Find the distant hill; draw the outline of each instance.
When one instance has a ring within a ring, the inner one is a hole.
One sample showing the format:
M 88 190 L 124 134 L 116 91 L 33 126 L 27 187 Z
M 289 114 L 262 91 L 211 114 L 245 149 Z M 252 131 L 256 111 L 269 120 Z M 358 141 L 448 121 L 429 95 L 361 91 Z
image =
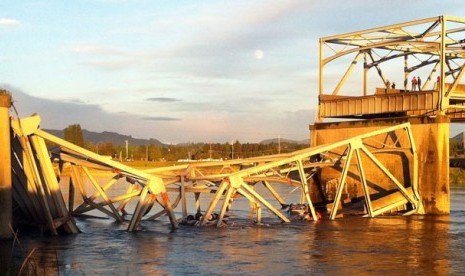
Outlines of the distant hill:
M 449 139 L 452 140 L 453 140 L 460 143 L 463 143 L 464 133 L 465 132 L 462 132 L 460 133 L 455 136 Z
M 137 146 L 151 144 L 162 146 L 166 146 L 162 142 L 156 139 L 145 139 L 135 138 L 129 135 L 124 135 L 114 132 L 110 132 L 106 131 L 102 132 L 95 132 L 84 129 L 82 130 L 85 141 L 95 144 L 107 142 L 111 142 L 116 146 L 124 146 L 127 139 L 129 144 L 133 146 Z M 298 141 L 289 139 L 281 138 L 279 143 L 299 144 L 310 145 L 310 140 L 308 139 Z M 63 138 L 64 136 L 64 130 L 46 129 L 46 131 L 58 137 Z M 273 143 L 278 145 L 278 138 L 271 139 L 266 139 L 258 143 L 266 145 Z M 189 144 L 191 143 L 181 143 L 178 145 Z
M 260 142 L 258 143 L 266 145 L 274 143 L 275 144 L 281 143 L 298 144 L 304 144 L 309 145 L 311 140 L 307 139 L 299 141 L 288 139 L 283 138 L 277 139 L 279 138 L 274 138 L 272 139 L 267 139 Z
M 150 138 L 152 139 L 147 139 L 133 138 L 132 136 L 119 134 L 118 133 L 105 131 L 100 133 L 96 132 L 89 131 L 84 129 L 83 132 L 83 136 L 85 141 L 95 144 L 99 143 L 110 142 L 117 146 L 124 146 L 127 139 L 130 145 L 137 146 L 151 144 L 162 146 L 165 144 L 156 139 Z M 64 138 L 64 130 L 56 130 L 50 129 L 46 131 L 58 137 Z

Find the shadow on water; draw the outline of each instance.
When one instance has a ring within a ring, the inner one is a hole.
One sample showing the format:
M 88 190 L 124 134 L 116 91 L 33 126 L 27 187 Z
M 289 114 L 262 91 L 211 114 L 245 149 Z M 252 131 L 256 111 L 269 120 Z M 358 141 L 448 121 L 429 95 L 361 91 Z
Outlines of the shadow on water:
M 402 274 L 456 274 L 465 273 L 465 189 L 453 190 L 451 202 L 452 210 L 449 216 L 380 217 L 373 219 L 353 217 L 315 223 L 298 221 L 291 224 L 273 223 L 253 226 L 247 218 L 237 219 L 226 228 L 182 226 L 172 233 L 167 220 L 142 222 L 141 231 L 134 233 L 126 233 L 127 223 L 117 224 L 111 220 L 78 219 L 78 225 L 83 233 L 76 235 L 54 237 L 28 236 L 21 238 L 23 250 L 15 252 L 14 259 L 24 260 L 24 253 L 36 248 L 33 259 L 39 268 L 39 273 L 54 274 L 158 274 L 291 274 L 377 273 Z M 12 253 L 4 250 L 8 247 L 2 245 L 2 256 Z

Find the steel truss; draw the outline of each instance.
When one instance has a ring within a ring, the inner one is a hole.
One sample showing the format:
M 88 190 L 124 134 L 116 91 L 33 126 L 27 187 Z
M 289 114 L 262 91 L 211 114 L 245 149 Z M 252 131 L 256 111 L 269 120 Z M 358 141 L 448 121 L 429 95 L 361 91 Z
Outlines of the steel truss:
M 358 64 L 362 63 L 363 80 L 358 88 L 351 83 L 350 91 L 357 93 L 350 96 L 369 96 L 368 84 L 375 80 L 368 77 L 369 69 L 375 69 L 382 86 L 382 91 L 396 93 L 409 92 L 410 83 L 409 79 L 414 76 L 427 74 L 418 90 L 423 91 L 434 91 L 438 93 L 438 104 L 432 108 L 419 106 L 415 107 L 422 115 L 434 113 L 448 114 L 453 121 L 462 121 L 464 116 L 463 112 L 465 104 L 465 86 L 461 84 L 465 71 L 465 19 L 451 16 L 440 16 L 380 27 L 338 35 L 320 38 L 319 69 L 319 87 L 320 103 L 331 98 L 326 96 L 338 96 Z M 334 71 L 331 71 L 331 78 L 327 78 L 325 69 L 329 65 L 342 58 L 348 58 L 349 63 L 345 71 L 334 85 L 333 90 L 325 88 L 328 81 L 334 81 Z M 396 60 L 403 65 L 403 83 L 391 91 L 389 73 L 389 64 Z M 328 117 L 338 117 L 333 114 L 321 113 L 318 120 Z M 388 109 L 382 113 L 388 113 L 393 111 Z M 412 113 L 418 116 L 418 111 Z
M 262 218 L 261 211 L 263 206 L 283 222 L 289 222 L 288 216 L 275 206 L 284 206 L 288 205 L 272 186 L 280 184 L 298 187 L 301 193 L 301 203 L 307 203 L 309 214 L 315 222 L 319 219 L 314 202 L 316 195 L 310 192 L 312 183 L 311 179 L 323 168 L 332 167 L 340 171 L 338 182 L 336 197 L 332 202 L 326 202 L 331 208 L 327 218 L 333 220 L 340 212 L 341 196 L 346 187 L 349 171 L 352 171 L 352 178 L 357 178 L 362 188 L 367 217 L 374 217 L 401 207 L 408 214 L 423 212 L 422 205 L 418 191 L 418 161 L 409 123 L 386 128 L 338 142 L 306 149 L 283 155 L 278 155 L 225 162 L 192 164 L 170 170 L 170 167 L 154 169 L 147 171 L 159 175 L 163 172 L 166 179 L 178 178 L 166 187 L 172 191 L 179 190 L 179 197 L 185 206 L 186 194 L 190 192 L 195 193 L 197 213 L 201 211 L 200 204 L 198 200 L 200 193 L 214 194 L 199 225 L 214 224 L 221 226 L 228 210 L 232 209 L 233 201 L 239 196 L 245 197 L 252 205 L 256 215 L 255 221 L 260 223 Z M 367 185 L 366 169 L 365 162 L 371 162 L 379 173 L 387 176 L 395 187 L 396 192 L 392 192 L 381 200 L 372 200 L 373 192 Z M 410 175 L 409 179 L 404 179 L 404 183 L 393 175 L 390 171 L 375 155 L 387 152 L 401 152 L 408 155 L 410 162 L 409 171 Z M 265 199 L 263 194 L 259 194 L 254 187 L 261 182 L 269 192 L 276 200 L 278 204 L 273 204 Z M 370 141 L 375 137 L 384 137 L 385 144 L 375 148 Z M 224 165 L 229 167 L 233 164 L 237 168 L 235 172 L 221 173 L 216 172 L 224 170 Z M 216 209 L 219 214 L 218 219 L 212 222 L 208 220 Z M 389 141 L 388 137 L 399 137 L 404 136 L 404 142 L 400 144 L 398 139 Z M 187 216 L 187 208 L 183 206 L 183 217 Z M 199 185 L 199 183 L 209 183 L 212 185 Z M 354 166 L 357 176 L 353 176 Z M 240 169 L 246 165 L 250 167 Z
M 177 222 L 164 184 L 161 178 L 130 167 L 77 146 L 40 129 L 40 117 L 36 115 L 23 119 L 12 120 L 12 127 L 14 135 L 12 151 L 12 157 L 14 201 L 18 206 L 22 219 L 36 225 L 41 225 L 45 229 L 50 230 L 52 234 L 58 234 L 58 229 L 64 226 L 64 231 L 71 233 L 78 233 L 79 231 L 72 216 L 86 216 L 85 213 L 94 210 L 98 210 L 120 222 L 124 221 L 122 215 L 126 214 L 124 208 L 130 199 L 137 199 L 137 205 L 128 227 L 128 231 L 135 231 L 142 217 L 155 201 L 159 202 L 168 216 L 173 228 L 177 228 Z M 66 165 L 70 169 L 68 206 L 66 206 L 59 181 L 60 177 L 60 170 Z M 59 170 L 55 169 L 51 161 L 51 157 L 46 147 L 46 141 L 60 146 L 62 151 L 59 155 L 53 158 L 59 158 Z M 122 179 L 128 188 L 125 194 L 112 197 L 106 192 L 116 184 L 121 185 Z M 94 175 L 100 171 L 112 174 L 111 180 L 107 183 L 99 183 Z M 76 187 L 82 198 L 83 202 L 79 207 L 74 208 Z M 91 182 L 94 188 L 93 192 L 88 191 L 82 184 L 86 177 Z M 118 207 L 114 205 L 120 203 Z
M 56 235 L 59 227 L 64 226 L 67 232 L 75 233 L 79 231 L 72 216 L 88 217 L 90 211 L 98 211 L 122 223 L 128 214 L 125 209 L 130 200 L 138 201 L 128 227 L 128 231 L 136 231 L 144 216 L 149 221 L 167 214 L 174 229 L 178 224 L 173 210 L 181 203 L 183 220 L 189 212 L 186 202 L 188 193 L 195 194 L 195 212 L 202 212 L 200 204 L 200 194 L 212 195 L 198 225 L 222 225 L 228 211 L 234 207 L 233 201 L 242 197 L 249 201 L 254 212 L 256 222 L 262 222 L 262 207 L 267 209 L 282 222 L 291 222 L 288 214 L 280 208 L 289 205 L 277 191 L 276 185 L 282 184 L 297 188 L 300 192 L 300 203 L 305 203 L 311 220 L 316 221 L 320 219 L 315 206 L 315 199 L 328 197 L 323 191 L 319 196 L 313 192 L 312 185 L 316 185 L 312 179 L 324 168 L 333 168 L 339 172 L 335 199 L 323 201 L 328 211 L 327 219 L 333 220 L 345 210 L 341 199 L 349 178 L 357 180 L 363 191 L 360 201 L 365 205 L 365 216 L 372 217 L 394 210 L 409 214 L 423 211 L 418 190 L 418 162 L 410 125 L 406 124 L 386 128 L 338 142 L 297 151 L 292 153 L 218 162 L 204 162 L 150 169 L 145 171 L 137 170 L 79 147 L 39 129 L 40 117 L 34 116 L 19 120 L 13 120 L 14 141 L 13 154 L 15 160 L 13 167 L 15 177 L 14 186 L 14 198 L 23 217 L 38 224 L 43 224 Z M 366 162 L 371 162 L 377 171 L 388 178 L 396 188 L 379 199 L 373 200 L 375 191 L 367 185 Z M 407 156 L 409 177 L 402 180 L 395 176 L 375 155 L 388 152 L 400 152 Z M 66 206 L 62 190 L 66 185 L 59 183 L 60 175 L 67 167 L 69 172 L 68 205 Z M 45 141 L 59 145 L 60 151 L 51 155 L 60 165 L 54 169 Z M 117 185 L 126 185 L 123 194 L 110 194 L 109 189 Z M 266 192 L 276 200 L 268 201 L 264 193 L 256 190 L 255 185 L 262 183 Z M 112 175 L 107 182 L 97 181 L 97 175 L 102 172 Z M 83 204 L 74 207 L 75 197 L 80 195 Z M 377 146 L 370 141 L 380 136 L 383 143 Z M 85 188 L 83 181 L 90 182 L 93 189 Z M 168 192 L 176 198 L 172 205 L 169 199 Z M 212 214 L 217 210 L 219 217 L 212 220 Z M 159 208 L 153 208 L 156 202 Z

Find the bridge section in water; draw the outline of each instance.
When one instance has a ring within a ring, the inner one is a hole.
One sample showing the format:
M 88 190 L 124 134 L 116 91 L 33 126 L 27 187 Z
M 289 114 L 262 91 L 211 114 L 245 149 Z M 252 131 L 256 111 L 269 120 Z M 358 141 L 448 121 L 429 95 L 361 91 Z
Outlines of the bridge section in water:
M 11 163 L 12 180 L 11 193 L 15 227 L 24 224 L 35 226 L 56 236 L 59 232 L 80 233 L 73 217 L 97 218 L 103 215 L 120 223 L 128 223 L 127 231 L 137 231 L 142 220 L 155 220 L 167 215 L 173 228 L 180 224 L 204 226 L 209 225 L 222 226 L 235 219 L 233 209 L 241 200 L 249 203 L 253 222 L 288 223 L 297 220 L 317 221 L 323 219 L 333 220 L 345 215 L 374 217 L 386 213 L 406 215 L 424 212 L 417 183 L 418 161 L 410 124 L 406 123 L 373 131 L 333 143 L 305 149 L 290 153 L 216 162 L 201 162 L 141 170 L 132 168 L 77 146 L 40 129 L 40 117 L 36 115 L 26 118 L 12 120 Z M 405 164 L 402 173 L 378 157 L 388 153 L 400 156 Z M 319 181 L 321 170 L 331 169 L 333 173 L 331 182 Z M 296 191 L 300 194 L 298 202 L 289 202 L 285 193 Z M 47 142 L 59 147 L 50 154 L 46 147 Z M 367 164 L 372 164 L 376 169 L 367 170 Z M 194 199 L 194 206 L 187 205 L 190 199 Z M 180 206 L 177 218 L 174 210 Z M 128 208 L 132 201 L 134 208 Z M 101 180 L 104 174 L 107 180 Z

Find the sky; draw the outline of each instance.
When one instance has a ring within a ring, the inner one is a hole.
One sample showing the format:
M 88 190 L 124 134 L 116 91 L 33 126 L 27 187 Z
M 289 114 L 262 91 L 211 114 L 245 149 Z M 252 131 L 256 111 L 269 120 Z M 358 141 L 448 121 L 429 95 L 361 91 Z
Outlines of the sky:
M 240 0 L 236 1 L 208 0 L 201 1 L 97 0 L 53 1 L 2 0 L 0 4 L 0 87 L 12 93 L 14 104 L 20 118 L 36 113 L 42 117 L 41 128 L 62 129 L 72 124 L 80 124 L 82 128 L 92 131 L 112 131 L 139 138 L 154 138 L 166 143 L 197 142 L 255 142 L 276 137 L 299 140 L 309 139 L 308 125 L 314 122 L 318 95 L 318 39 L 322 37 L 441 15 L 465 16 L 465 1 L 405 0 L 377 1 L 362 0 L 288 1 Z

